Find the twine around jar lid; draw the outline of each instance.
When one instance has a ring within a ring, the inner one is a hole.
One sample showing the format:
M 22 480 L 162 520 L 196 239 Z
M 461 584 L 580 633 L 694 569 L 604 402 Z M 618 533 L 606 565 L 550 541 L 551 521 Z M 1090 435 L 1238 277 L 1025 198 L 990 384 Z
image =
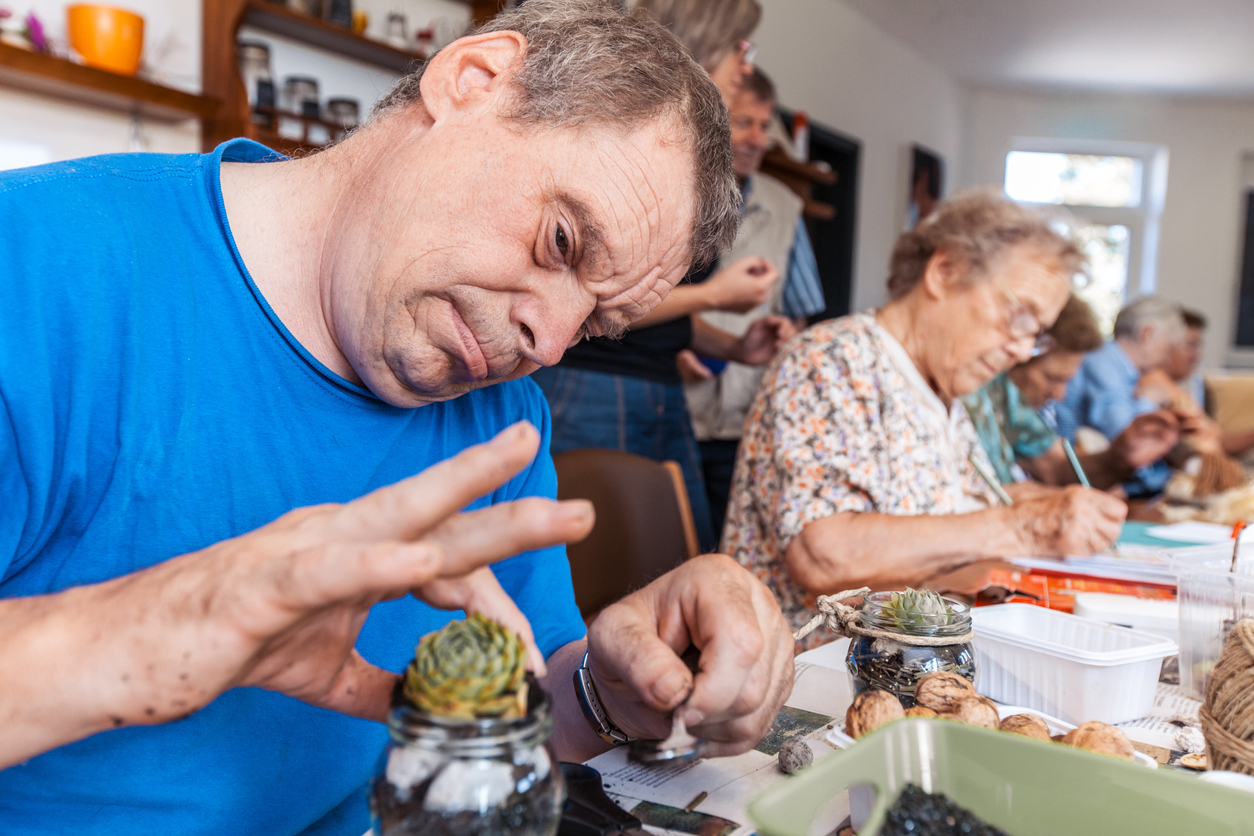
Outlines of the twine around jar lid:
M 1211 769 L 1234 771 L 1254 776 L 1254 619 L 1243 619 L 1234 626 L 1229 635 L 1222 653 L 1208 680 L 1204 703 L 1199 713 Z
M 904 645 L 915 646 L 947 646 L 967 643 L 974 639 L 976 632 L 972 629 L 957 635 L 910 635 L 902 632 L 863 626 L 861 610 L 842 603 L 846 599 L 864 597 L 872 592 L 867 586 L 858 589 L 842 591 L 833 595 L 818 596 L 816 602 L 817 614 L 793 634 L 794 640 L 801 640 L 823 624 L 841 637 L 865 636 L 888 639 Z

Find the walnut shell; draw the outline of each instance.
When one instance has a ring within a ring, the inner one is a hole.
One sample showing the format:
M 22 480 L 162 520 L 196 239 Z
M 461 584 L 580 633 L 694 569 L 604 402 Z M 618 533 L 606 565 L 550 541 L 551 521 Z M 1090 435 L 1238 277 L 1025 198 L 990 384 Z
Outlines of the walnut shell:
M 986 697 L 976 694 L 972 694 L 955 705 L 949 716 L 953 719 L 966 723 L 996 730 L 1001 725 L 996 704 Z
M 785 773 L 790 775 L 811 764 L 813 760 L 813 752 L 804 740 L 797 738 L 790 738 L 781 744 L 778 754 L 778 761 L 780 769 Z
M 1051 740 L 1049 728 L 1043 720 L 1036 715 L 1028 714 L 1017 714 L 1006 717 L 1000 724 L 1000 731 L 1017 734 L 1047 742 Z
M 847 711 L 846 720 L 846 733 L 856 739 L 887 723 L 904 717 L 904 711 L 900 702 L 893 694 L 884 691 L 868 690 L 857 696 Z
M 969 681 L 959 674 L 947 671 L 929 673 L 917 681 L 915 691 L 915 700 L 917 704 L 931 709 L 939 714 L 946 714 L 952 712 L 956 704 L 965 697 L 975 694 L 975 690 Z
M 1120 729 L 1099 721 L 1089 721 L 1067 733 L 1061 742 L 1074 747 L 1127 760 L 1133 760 L 1135 751 L 1127 735 Z
M 939 716 L 936 712 L 931 709 L 924 706 L 915 705 L 904 712 L 906 718 L 934 718 Z

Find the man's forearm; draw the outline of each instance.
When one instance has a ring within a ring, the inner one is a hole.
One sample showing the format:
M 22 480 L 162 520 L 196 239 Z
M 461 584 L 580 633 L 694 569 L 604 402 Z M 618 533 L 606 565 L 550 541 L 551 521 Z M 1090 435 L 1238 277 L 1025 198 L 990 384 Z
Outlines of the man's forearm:
M 137 640 L 127 622 L 143 620 L 126 599 L 128 577 L 100 584 L 73 588 L 60 593 L 0 601 L 0 710 L 0 769 L 52 749 L 114 727 L 142 722 L 144 710 L 135 697 L 149 673 L 127 665 L 125 648 Z
M 828 594 L 848 588 L 917 582 L 941 571 L 980 559 L 1017 553 L 1022 546 L 1003 518 L 1002 508 L 966 514 L 901 516 L 873 513 L 841 513 L 810 523 L 788 548 L 784 561 L 794 582 L 813 594 Z
M 663 301 L 647 315 L 631 324 L 631 330 L 657 325 L 711 309 L 711 305 L 703 285 L 681 284 L 672 289 Z
M 548 673 L 542 681 L 542 685 L 552 698 L 554 726 L 551 742 L 554 753 L 560 761 L 583 762 L 609 749 L 609 745 L 593 732 L 578 703 L 573 685 L 573 675 L 580 665 L 587 647 L 587 641 L 582 639 L 566 645 L 554 652 L 547 660 Z

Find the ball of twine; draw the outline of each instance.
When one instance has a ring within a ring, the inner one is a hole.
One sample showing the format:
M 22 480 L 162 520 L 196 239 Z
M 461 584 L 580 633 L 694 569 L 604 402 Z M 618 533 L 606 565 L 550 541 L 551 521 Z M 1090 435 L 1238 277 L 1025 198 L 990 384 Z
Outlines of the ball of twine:
M 1223 651 L 1209 678 L 1200 717 L 1211 769 L 1235 771 L 1254 776 L 1254 619 L 1245 619 L 1238 622 L 1230 633 Z

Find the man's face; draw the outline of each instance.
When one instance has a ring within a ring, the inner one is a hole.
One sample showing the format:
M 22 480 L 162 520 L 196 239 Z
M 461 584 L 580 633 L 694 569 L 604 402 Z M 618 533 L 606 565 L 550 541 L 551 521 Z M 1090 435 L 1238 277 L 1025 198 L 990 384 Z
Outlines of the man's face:
M 1186 336 L 1183 341 L 1173 346 L 1169 354 L 1164 369 L 1173 380 L 1180 382 L 1188 379 L 1195 371 L 1200 361 L 1203 347 L 1203 332 L 1201 328 L 1189 327 L 1186 332 Z
M 1180 334 L 1159 323 L 1151 323 L 1143 326 L 1139 335 L 1139 341 L 1141 361 L 1138 365 L 1139 370 L 1143 372 L 1164 367 L 1168 361 L 1174 347 L 1180 341 Z
M 761 100 L 750 90 L 742 89 L 734 99 L 730 111 L 731 142 L 734 156 L 733 163 L 736 176 L 743 181 L 758 170 L 768 146 L 768 133 L 773 115 L 774 102 Z
M 336 263 L 333 319 L 339 344 L 363 382 L 379 397 L 397 406 L 413 406 L 456 397 L 472 389 L 524 376 L 542 365 L 554 365 L 579 335 L 617 332 L 655 307 L 687 270 L 694 200 L 691 184 L 691 154 L 663 121 L 626 134 L 608 129 L 540 129 L 518 125 L 481 112 L 461 115 L 401 141 L 375 169 L 361 205 L 353 264 Z M 426 165 L 413 164 L 421 145 Z

